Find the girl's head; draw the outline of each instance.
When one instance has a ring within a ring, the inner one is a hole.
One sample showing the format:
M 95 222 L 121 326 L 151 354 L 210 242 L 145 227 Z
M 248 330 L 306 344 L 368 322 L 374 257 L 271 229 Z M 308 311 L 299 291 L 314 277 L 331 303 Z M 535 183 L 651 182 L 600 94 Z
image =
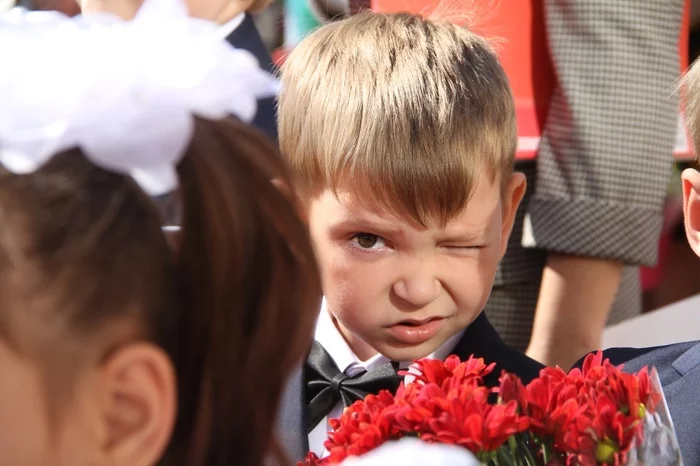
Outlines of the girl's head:
M 278 402 L 286 378 L 308 346 L 319 298 L 317 270 L 307 234 L 283 185 L 289 182 L 287 171 L 273 146 L 241 122 L 197 120 L 190 147 L 177 168 L 184 222 L 173 248 L 168 245 L 154 204 L 132 179 L 94 166 L 78 148 L 59 153 L 36 172 L 22 176 L 0 171 L 0 422 L 0 464 L 27 465 L 256 465 L 274 448 L 271 439 Z
M 272 437 L 280 395 L 288 374 L 308 348 L 320 298 L 318 275 L 306 228 L 297 215 L 286 168 L 273 145 L 238 120 L 223 119 L 226 114 L 252 119 L 256 99 L 272 96 L 278 86 L 248 52 L 233 49 L 218 37 L 216 24 L 192 20 L 175 0 L 147 0 L 134 22 L 93 23 L 52 14 L 14 12 L 0 17 L 0 45 L 0 61 L 9 72 L 0 74 L 0 434 L 0 465 L 23 466 L 260 465 L 265 455 L 276 451 Z M 176 190 L 181 207 L 182 227 L 177 237 L 165 237 L 157 209 L 150 197 Z

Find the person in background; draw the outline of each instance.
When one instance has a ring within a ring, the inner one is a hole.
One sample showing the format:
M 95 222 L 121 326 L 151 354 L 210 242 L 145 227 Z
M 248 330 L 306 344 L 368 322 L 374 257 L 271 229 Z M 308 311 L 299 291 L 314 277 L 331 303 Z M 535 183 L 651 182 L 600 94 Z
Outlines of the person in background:
M 677 98 L 669 96 L 680 71 L 678 45 L 684 0 L 660 3 L 656 0 L 587 2 L 572 0 L 545 0 L 544 5 L 547 38 L 557 83 L 551 102 L 536 161 L 516 164 L 516 168 L 527 174 L 529 189 L 520 209 L 509 248 L 501 264 L 486 312 L 506 341 L 545 364 L 567 367 L 588 351 L 599 348 L 603 327 L 641 313 L 641 292 L 638 266 L 655 264 L 679 116 Z

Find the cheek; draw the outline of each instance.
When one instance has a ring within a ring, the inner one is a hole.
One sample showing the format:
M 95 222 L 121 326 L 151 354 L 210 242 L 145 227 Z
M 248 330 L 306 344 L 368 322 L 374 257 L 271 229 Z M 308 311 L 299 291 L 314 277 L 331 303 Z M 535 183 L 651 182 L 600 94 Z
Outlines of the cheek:
M 337 300 L 341 300 L 355 306 L 367 307 L 363 303 L 375 301 L 385 294 L 391 287 L 391 274 L 385 265 L 386 260 L 368 261 L 349 252 L 338 246 L 333 253 L 319 256 L 320 267 L 322 272 L 324 293 L 327 297 L 332 296 Z
M 0 340 L 0 417 L 0 465 L 25 466 L 96 466 L 101 464 L 96 455 L 95 429 L 77 428 L 85 422 L 76 422 L 83 417 L 77 416 L 74 403 L 67 401 L 54 410 L 55 418 L 51 418 L 49 398 L 51 394 L 51 386 L 47 387 L 47 381 L 51 378 L 43 375 L 37 365 L 25 358 L 21 358 L 14 353 Z
M 351 289 L 362 287 L 362 267 L 358 267 L 357 262 L 341 243 L 330 238 L 323 232 L 315 232 L 312 230 L 311 235 L 318 264 L 321 272 L 324 294 L 336 294 L 341 290 Z
M 499 262 L 499 253 L 498 248 L 488 248 L 481 253 L 477 261 L 457 266 L 447 267 L 446 269 L 449 275 L 449 288 L 458 308 L 480 311 L 486 303 L 490 294 Z
M 357 328 L 366 326 L 372 322 L 372 316 L 379 315 L 381 303 L 389 302 L 387 290 L 391 287 L 389 273 L 381 273 L 382 267 L 381 261 L 370 263 L 357 257 L 338 246 L 335 252 L 325 255 L 319 255 L 320 267 L 322 271 L 323 291 L 332 314 L 344 322 L 345 326 Z
M 51 465 L 53 455 L 50 451 L 50 436 L 46 402 L 41 387 L 41 380 L 38 374 L 20 365 L 14 365 L 5 360 L 0 365 L 0 418 L 0 465 L 31 466 Z

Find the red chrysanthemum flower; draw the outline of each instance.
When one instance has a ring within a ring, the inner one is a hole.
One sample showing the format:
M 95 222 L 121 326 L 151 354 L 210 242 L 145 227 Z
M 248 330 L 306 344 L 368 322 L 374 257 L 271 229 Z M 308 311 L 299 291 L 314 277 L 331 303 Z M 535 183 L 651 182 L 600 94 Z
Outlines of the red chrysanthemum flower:
M 386 410 L 394 405 L 394 397 L 389 391 L 383 390 L 377 395 L 369 395 L 362 401 L 358 401 L 346 409 L 344 411 L 339 419 L 330 420 L 330 424 L 333 429 L 324 445 L 330 454 L 327 460 L 332 464 L 339 462 L 350 456 L 360 455 L 372 450 L 391 438 L 396 438 L 398 431 Z
M 532 453 L 542 465 L 546 457 L 552 466 L 560 460 L 571 466 L 623 465 L 631 447 L 643 435 L 641 419 L 647 410 L 654 411 L 660 395 L 653 391 L 648 370 L 644 369 L 636 375 L 623 373 L 620 367 L 615 367 L 599 353 L 586 357 L 581 370 L 576 369 L 566 373 L 558 368 L 544 368 L 538 377 L 526 386 L 513 374 L 502 373 L 498 389 L 491 390 L 483 386 L 483 378 L 494 370 L 494 364 L 486 365 L 482 359 L 471 358 L 462 363 L 455 355 L 445 361 L 419 360 L 411 372 L 413 383 L 401 384 L 395 396 L 386 391 L 357 402 L 345 410 L 340 418 L 329 422 L 333 428 L 325 445 L 330 454 L 322 460 L 312 453 L 297 466 L 325 466 L 339 463 L 350 456 L 364 454 L 387 441 L 407 436 L 417 436 L 428 442 L 454 444 L 466 448 L 485 461 L 502 454 L 512 438 L 518 442 L 525 439 L 518 434 L 529 433 L 529 442 L 518 443 L 518 454 Z M 491 392 L 498 393 L 498 404 L 489 404 Z
M 323 466 L 327 464 L 327 460 L 319 458 L 315 453 L 309 452 L 305 460 L 297 462 L 297 466 Z
M 570 378 L 559 368 L 545 368 L 541 373 L 539 378 L 532 381 L 525 389 L 525 394 L 527 402 L 527 413 L 531 419 L 531 431 L 542 438 L 548 438 L 557 443 L 563 441 L 560 435 L 564 426 L 568 425 L 581 409 L 577 396 L 578 390 L 576 379 Z
M 431 442 L 454 444 L 462 446 L 477 454 L 494 451 L 501 447 L 511 435 L 525 431 L 529 424 L 528 417 L 518 414 L 518 406 L 515 401 L 497 405 L 489 404 L 489 389 L 470 383 L 452 383 L 456 381 L 445 379 L 442 384 L 450 387 L 447 391 L 436 384 L 427 384 L 414 391 L 409 400 L 405 400 L 401 408 L 394 413 L 395 419 L 403 431 L 417 434 L 422 439 Z
M 502 402 L 516 401 L 521 413 L 528 413 L 528 408 L 527 393 L 525 387 L 520 379 L 513 374 L 507 373 L 504 371 L 499 379 L 499 387 L 497 391 L 499 398 Z
M 444 362 L 439 360 L 425 359 L 415 361 L 414 366 L 412 371 L 404 371 L 403 374 L 411 374 L 414 378 L 414 383 L 428 384 L 433 383 L 442 387 L 446 380 L 453 384 L 470 382 L 479 384 L 483 382 L 483 377 L 491 373 L 495 367 L 494 363 L 486 365 L 483 359 L 471 357 L 462 363 L 457 356 L 451 355 Z
M 591 403 L 584 413 L 579 414 L 567 428 L 565 435 L 568 439 L 567 444 L 573 447 L 566 453 L 569 453 L 568 464 L 577 465 L 590 465 L 605 464 L 618 466 L 625 464 L 629 452 L 635 440 L 640 438 L 642 434 L 642 425 L 637 415 L 626 415 L 619 411 L 615 402 L 607 397 L 599 396 L 595 404 Z
M 589 354 L 584 361 L 582 376 L 585 383 L 581 389 L 585 391 L 584 395 L 593 400 L 600 396 L 607 397 L 615 403 L 618 409 L 625 414 L 630 414 L 641 418 L 646 411 L 655 412 L 656 406 L 661 396 L 652 390 L 648 369 L 644 368 L 635 375 L 622 372 L 622 366 L 617 367 L 611 364 L 607 359 L 603 360 L 601 351 L 594 354 Z

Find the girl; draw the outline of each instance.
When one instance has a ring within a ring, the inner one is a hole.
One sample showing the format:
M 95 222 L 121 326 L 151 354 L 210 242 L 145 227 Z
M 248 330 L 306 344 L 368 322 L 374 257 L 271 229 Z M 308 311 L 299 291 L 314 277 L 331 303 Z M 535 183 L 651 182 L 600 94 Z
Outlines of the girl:
M 67 18 L 42 49 L 35 22 L 32 37 L 19 39 L 20 28 L 0 27 L 0 44 L 11 43 L 21 53 L 0 55 L 11 74 L 0 79 L 0 172 L 0 456 L 0 465 L 60 466 L 239 465 L 260 466 L 269 454 L 279 454 L 273 435 L 279 399 L 288 375 L 308 349 L 320 295 L 313 251 L 288 189 L 290 176 L 271 142 L 238 120 L 179 116 L 183 107 L 209 116 L 236 112 L 212 109 L 219 93 L 216 83 L 233 86 L 242 101 L 255 101 L 255 78 L 242 59 L 237 62 L 238 81 L 224 81 L 214 57 L 233 63 L 220 47 L 208 55 L 213 42 L 182 36 L 182 43 L 194 47 L 199 61 L 189 60 L 187 51 L 163 55 L 157 65 L 183 74 L 194 69 L 201 80 L 173 83 L 138 54 L 149 50 L 147 35 L 128 50 L 129 27 L 99 35 L 100 27 L 87 30 L 78 42 Z M 169 183 L 157 156 L 168 156 L 176 169 L 184 223 L 171 247 L 166 240 L 157 210 L 148 196 Z M 121 87 L 110 87 L 109 63 L 99 60 L 112 49 L 100 40 L 113 40 L 125 52 L 104 59 L 119 62 Z M 52 59 L 64 64 L 42 88 L 32 85 L 34 73 Z M 84 90 L 102 88 L 106 97 L 96 103 L 91 92 L 73 92 L 71 75 Z M 187 36 L 160 14 L 152 17 L 163 29 Z M 94 44 L 94 56 L 64 45 L 84 42 Z M 141 78 L 124 84 L 124 75 Z

